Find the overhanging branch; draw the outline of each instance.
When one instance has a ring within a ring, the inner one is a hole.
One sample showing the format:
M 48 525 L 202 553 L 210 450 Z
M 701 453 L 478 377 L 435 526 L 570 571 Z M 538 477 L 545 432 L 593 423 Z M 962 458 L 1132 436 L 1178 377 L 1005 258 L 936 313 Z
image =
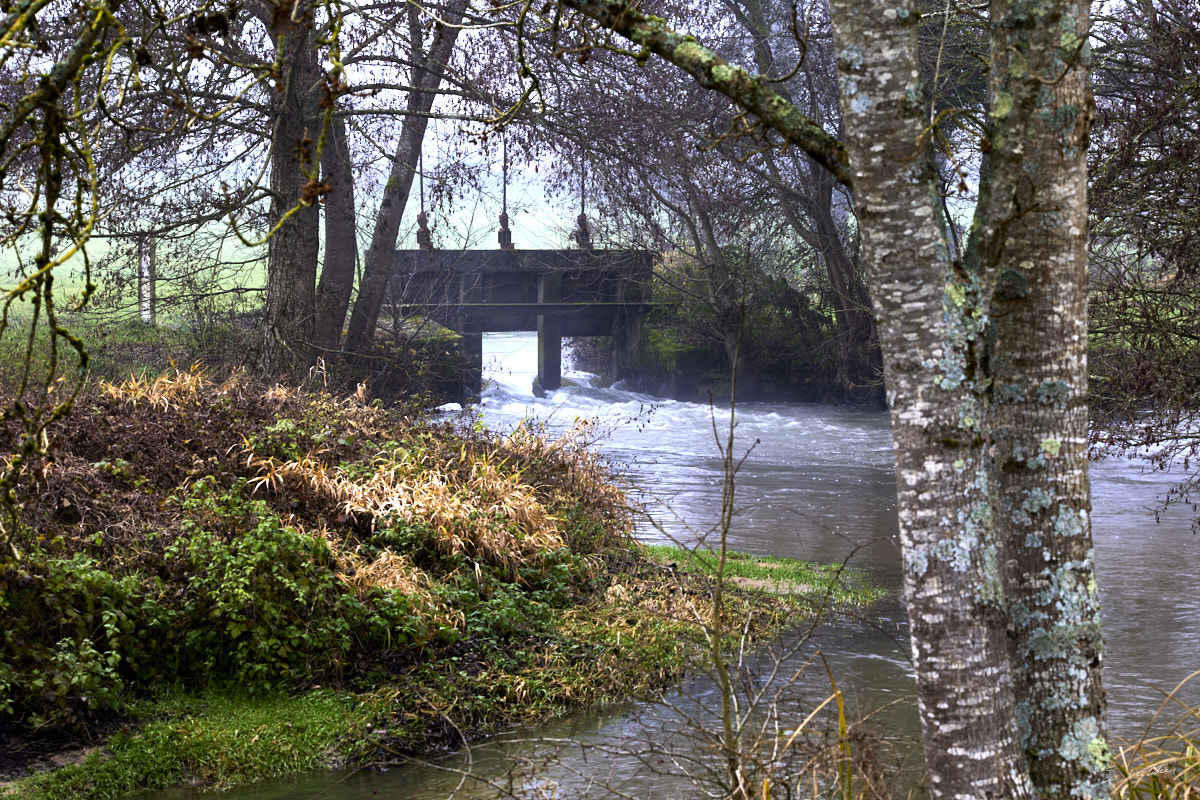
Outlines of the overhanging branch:
M 625 0 L 559 0 L 561 5 L 573 9 L 633 42 L 646 55 L 655 54 L 692 75 L 701 86 L 721 93 L 759 118 L 764 125 L 780 133 L 788 143 L 800 147 L 844 185 L 851 188 L 852 180 L 847 153 L 840 141 L 802 113 L 790 102 L 774 90 L 765 76 L 754 76 L 743 68 L 733 65 L 689 36 L 671 30 L 662 19 L 644 14 L 634 8 Z

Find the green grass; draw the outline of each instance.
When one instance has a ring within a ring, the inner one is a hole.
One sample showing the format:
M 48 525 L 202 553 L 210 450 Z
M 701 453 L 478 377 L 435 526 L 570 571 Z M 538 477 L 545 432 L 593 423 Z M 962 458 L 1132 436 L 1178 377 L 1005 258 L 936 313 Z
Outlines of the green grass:
M 82 339 L 89 356 L 89 378 L 93 383 L 100 380 L 119 381 L 132 375 L 153 378 L 170 372 L 173 364 L 183 369 L 198 361 L 231 369 L 243 364 L 258 345 L 258 332 L 223 324 L 208 325 L 202 330 L 183 324 L 148 325 L 135 317 L 98 314 L 64 314 L 60 319 L 67 329 Z M 29 319 L 19 307 L 0 338 L 0 386 L 14 386 L 25 358 L 29 332 Z M 34 376 L 43 376 L 48 367 L 48 341 L 44 327 L 38 334 L 31 362 Z M 60 339 L 58 373 L 74 380 L 78 364 L 76 353 Z
M 824 564 L 779 557 L 767 557 L 732 551 L 726 553 L 724 576 L 732 582 L 771 591 L 822 597 L 827 596 L 833 603 L 863 607 L 883 597 L 884 591 L 860 571 L 837 564 Z M 684 570 L 715 576 L 718 562 L 716 553 L 703 550 L 693 550 L 667 545 L 646 545 L 650 557 L 663 564 L 674 563 Z
M 189 779 L 221 787 L 298 771 L 326 767 L 346 743 L 362 733 L 380 709 L 372 696 L 320 690 L 297 696 L 252 696 L 216 691 L 190 693 L 174 690 L 154 700 L 140 701 L 131 708 L 130 719 L 142 723 L 135 731 L 117 733 L 103 750 L 96 750 L 79 763 L 20 781 L 1 795 L 18 800 L 56 800 L 67 797 L 85 797 L 98 800 L 117 799 L 133 791 L 168 788 Z

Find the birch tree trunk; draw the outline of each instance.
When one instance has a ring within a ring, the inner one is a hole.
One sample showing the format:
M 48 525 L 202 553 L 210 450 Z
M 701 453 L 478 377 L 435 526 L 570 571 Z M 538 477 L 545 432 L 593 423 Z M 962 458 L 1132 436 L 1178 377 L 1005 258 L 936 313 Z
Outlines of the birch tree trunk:
M 941 215 L 937 177 L 927 145 L 927 110 L 920 82 L 915 4 L 883 0 L 835 0 L 831 3 L 845 129 L 864 255 L 882 344 L 896 462 L 904 586 L 931 798 L 1023 798 L 1032 794 L 1019 741 L 1007 644 L 1001 551 L 993 530 L 988 491 L 982 384 L 978 361 L 980 276 L 954 268 Z

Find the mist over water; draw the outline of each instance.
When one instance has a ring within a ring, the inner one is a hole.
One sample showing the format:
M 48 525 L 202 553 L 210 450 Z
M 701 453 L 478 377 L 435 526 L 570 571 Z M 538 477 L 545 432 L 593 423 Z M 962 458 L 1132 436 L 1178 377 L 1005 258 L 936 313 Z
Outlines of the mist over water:
M 914 740 L 918 732 L 904 610 L 901 603 L 891 443 L 885 414 L 831 406 L 745 403 L 736 409 L 734 454 L 745 458 L 737 476 L 737 508 L 729 543 L 736 550 L 829 562 L 850 561 L 887 587 L 890 597 L 861 618 L 820 627 L 788 668 L 821 651 L 857 714 L 888 706 L 872 719 L 895 741 Z M 715 540 L 722 479 L 721 452 L 729 432 L 729 409 L 663 399 L 620 386 L 600 388 L 594 375 L 567 370 L 563 388 L 540 400 L 532 395 L 537 339 L 531 334 L 489 334 L 484 337 L 485 385 L 479 412 L 488 427 L 504 431 L 524 421 L 561 433 L 580 419 L 596 419 L 597 447 L 652 518 L 638 532 L 645 541 L 690 544 Z M 1139 461 L 1107 460 L 1091 464 L 1094 533 L 1107 645 L 1105 672 L 1112 732 L 1116 738 L 1136 738 L 1153 716 L 1163 695 L 1200 665 L 1200 537 L 1191 533 L 1188 510 L 1174 509 L 1156 522 L 1148 508 L 1171 483 L 1170 476 L 1142 473 Z M 515 782 L 530 794 L 555 791 L 559 797 L 606 795 L 596 787 L 609 780 L 634 797 L 693 796 L 693 785 L 645 755 L 647 742 L 659 747 L 679 736 L 680 716 L 656 707 L 636 705 L 594 712 L 518 735 L 521 741 L 489 745 L 437 767 L 410 767 L 350 776 L 316 774 L 226 792 L 225 797 L 254 800 L 316 796 L 337 800 L 382 797 L 441 798 L 457 787 L 461 768 L 499 780 L 518 764 L 524 775 Z M 697 717 L 720 703 L 710 682 L 702 677 L 689 681 L 669 698 Z M 819 665 L 805 672 L 793 689 L 799 717 L 830 693 L 828 679 Z M 467 782 L 464 797 L 496 796 L 482 784 Z M 1189 704 L 1200 705 L 1200 681 L 1182 695 Z M 191 796 L 177 791 L 145 796 L 157 800 Z

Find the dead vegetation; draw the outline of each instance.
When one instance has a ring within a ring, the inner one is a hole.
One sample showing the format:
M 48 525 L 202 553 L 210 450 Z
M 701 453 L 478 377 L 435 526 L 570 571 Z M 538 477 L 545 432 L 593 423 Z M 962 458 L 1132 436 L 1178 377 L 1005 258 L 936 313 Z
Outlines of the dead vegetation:
M 621 492 L 610 484 L 604 471 L 569 436 L 561 442 L 548 442 L 524 430 L 503 437 L 455 429 L 450 423 L 431 423 L 403 410 L 384 410 L 357 396 L 337 398 L 258 384 L 241 374 L 215 384 L 194 368 L 151 380 L 132 377 L 119 384 L 103 382 L 56 431 L 53 454 L 35 467 L 23 503 L 32 539 L 69 553 L 81 549 L 103 558 L 117 548 L 136 551 L 149 531 L 170 531 L 182 517 L 178 503 L 168 501 L 207 475 L 224 484 L 246 480 L 253 496 L 264 499 L 291 524 L 323 532 L 326 539 L 366 534 L 396 519 L 428 528 L 440 551 L 499 566 L 512 573 L 523 560 L 567 546 L 561 519 L 547 510 L 567 500 L 605 524 L 608 539 L 592 543 L 601 548 L 625 540 L 629 518 Z M 6 441 L 0 428 L 0 450 Z
M 195 368 L 162 377 L 101 384 L 57 430 L 52 455 L 35 465 L 23 495 L 22 561 L 0 568 L 4 608 L 15 619 L 0 645 L 0 708 L 17 720 L 85 723 L 100 711 L 116 709 L 128 688 L 166 677 L 210 680 L 224 675 L 280 688 L 371 673 L 388 650 L 421 649 L 467 636 L 549 631 L 554 609 L 580 602 L 594 591 L 595 554 L 629 547 L 630 511 L 602 468 L 572 439 L 549 443 L 522 430 L 508 437 L 479 432 L 369 403 L 362 393 L 342 398 L 261 385 L 241 374 L 216 383 Z M 46 691 L 47 663 L 71 680 Z M 51 587 L 92 584 L 99 598 Z M 0 428 L 0 451 L 12 433 Z

